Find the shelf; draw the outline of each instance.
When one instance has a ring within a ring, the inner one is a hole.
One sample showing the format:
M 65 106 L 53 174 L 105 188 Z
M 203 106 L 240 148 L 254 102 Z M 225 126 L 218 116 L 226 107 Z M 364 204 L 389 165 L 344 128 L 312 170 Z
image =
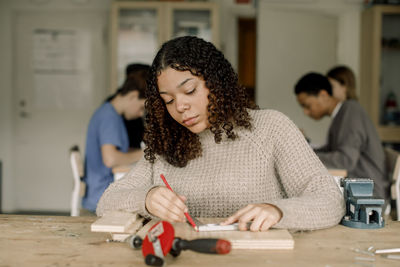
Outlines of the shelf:
M 382 141 L 387 142 L 393 142 L 400 143 L 400 125 L 396 126 L 388 125 L 390 126 L 379 126 L 378 129 L 379 136 L 380 136 Z
M 400 98 L 400 75 L 398 75 L 400 67 L 400 46 L 399 42 L 400 34 L 400 5 L 378 5 L 364 10 L 362 16 L 361 53 L 360 76 L 360 102 L 367 112 L 374 123 L 383 142 L 391 142 L 400 143 L 400 125 L 385 125 L 381 124 L 384 113 L 386 100 L 391 91 L 397 96 L 397 102 L 399 106 Z
M 399 46 L 391 47 L 383 46 L 382 49 L 384 51 L 400 51 L 400 44 Z

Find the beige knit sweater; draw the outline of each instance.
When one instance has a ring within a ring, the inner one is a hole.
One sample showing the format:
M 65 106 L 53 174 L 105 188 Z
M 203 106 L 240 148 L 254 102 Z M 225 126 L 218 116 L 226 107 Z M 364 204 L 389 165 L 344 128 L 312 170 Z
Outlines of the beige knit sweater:
M 202 156 L 191 161 L 183 168 L 175 167 L 169 164 L 162 158 L 158 158 L 153 165 L 142 158 L 125 177 L 109 186 L 98 203 L 97 212 L 99 216 L 110 210 L 124 210 L 138 213 L 147 217 L 151 216 L 145 208 L 145 198 L 148 191 L 155 186 L 163 185 L 160 174 L 164 174 L 171 187 L 176 192 L 187 197 L 187 204 L 190 214 L 195 217 L 228 217 L 241 208 L 252 203 L 270 203 L 280 208 L 283 213 L 282 219 L 273 227 L 303 230 L 311 230 L 329 227 L 338 223 L 344 214 L 345 210 L 343 197 L 333 178 L 311 149 L 298 129 L 286 116 L 279 112 L 271 110 L 249 110 L 250 114 L 253 119 L 253 130 L 235 129 L 239 137 L 234 141 L 225 138 L 220 144 L 216 144 L 212 133 L 208 130 L 199 134 L 203 152 Z

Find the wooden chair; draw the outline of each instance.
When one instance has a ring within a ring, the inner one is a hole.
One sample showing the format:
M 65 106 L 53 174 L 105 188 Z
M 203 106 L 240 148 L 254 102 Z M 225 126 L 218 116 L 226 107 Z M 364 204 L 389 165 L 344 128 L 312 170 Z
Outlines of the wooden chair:
M 385 152 L 386 162 L 388 173 L 391 178 L 391 198 L 396 204 L 396 211 L 397 221 L 400 221 L 400 153 L 393 149 L 385 147 Z
M 82 180 L 84 175 L 83 167 L 83 163 L 80 151 L 78 145 L 73 145 L 70 150 L 70 161 L 72 169 L 73 177 L 73 189 L 71 197 L 71 216 L 80 216 L 81 200 L 85 193 L 86 185 L 84 181 Z

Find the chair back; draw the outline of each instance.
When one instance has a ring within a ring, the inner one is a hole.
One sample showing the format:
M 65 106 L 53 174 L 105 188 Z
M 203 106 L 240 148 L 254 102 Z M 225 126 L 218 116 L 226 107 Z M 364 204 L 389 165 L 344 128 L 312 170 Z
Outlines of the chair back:
M 84 171 L 82 158 L 81 153 L 78 146 L 76 144 L 70 148 L 70 163 L 72 168 L 73 178 L 73 189 L 71 197 L 71 216 L 80 216 L 81 200 L 84 195 L 85 195 L 86 185 L 84 181 L 82 180 L 84 175 Z
M 385 152 L 386 164 L 389 176 L 391 180 L 391 198 L 396 204 L 396 211 L 397 221 L 400 221 L 400 153 L 397 151 L 391 148 L 385 147 Z

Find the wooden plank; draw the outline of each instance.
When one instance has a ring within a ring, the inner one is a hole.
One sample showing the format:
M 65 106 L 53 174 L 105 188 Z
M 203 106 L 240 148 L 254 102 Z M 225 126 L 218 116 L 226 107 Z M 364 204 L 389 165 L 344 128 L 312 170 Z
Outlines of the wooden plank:
M 119 211 L 114 211 L 109 213 L 108 213 L 103 216 L 91 224 L 91 231 L 96 232 L 101 232 L 122 233 L 127 233 L 129 228 L 138 219 L 138 215 L 134 213 L 123 212 Z
M 291 235 L 287 230 L 279 229 L 272 229 L 266 232 L 261 232 L 241 231 L 237 230 L 229 231 L 224 230 L 220 231 L 204 232 L 195 232 L 192 227 L 186 223 L 174 223 L 175 236 L 180 238 L 189 240 L 201 238 L 219 238 L 231 241 L 233 249 L 294 249 L 294 241 Z M 112 240 L 123 242 L 130 236 L 135 233 L 143 238 L 144 238 L 151 227 L 159 221 L 156 220 L 152 220 L 139 230 L 140 226 L 138 226 L 137 221 L 129 226 L 125 232 L 118 232 L 108 231 L 112 233 Z M 102 223 L 104 220 L 99 225 L 101 226 L 100 230 L 107 229 L 111 229 L 110 225 L 110 221 L 113 222 L 120 218 L 111 218 L 105 216 L 107 227 Z M 222 221 L 222 218 L 202 218 L 200 221 L 207 224 L 212 223 L 218 223 Z M 126 225 L 126 220 L 121 223 Z M 122 214 L 116 214 L 119 216 L 125 216 Z M 127 230 L 134 228 L 134 230 Z
M 122 242 L 123 242 L 129 237 L 134 234 L 136 234 L 138 230 L 142 228 L 143 224 L 143 218 L 138 218 L 135 222 L 130 225 L 125 233 L 111 233 L 111 237 L 113 241 Z
M 156 220 L 152 220 L 150 221 L 139 230 L 136 234 L 137 235 L 143 238 L 144 239 L 149 229 L 159 221 Z
M 347 176 L 347 170 L 345 169 L 328 169 L 328 171 L 332 176 L 336 176 L 345 177 Z
M 127 233 L 111 233 L 111 237 L 113 241 L 122 242 L 123 242 L 129 237 L 134 234 L 141 237 L 143 239 L 144 239 L 148 231 L 152 226 L 158 222 L 157 220 L 152 220 L 143 226 L 142 223 L 143 223 L 143 219 L 142 218 L 140 225 L 132 226 L 137 229 L 134 231 L 136 232 L 129 232 L 129 229 Z M 135 221 L 134 225 L 136 223 Z
M 201 232 L 196 232 L 186 223 L 174 223 L 175 232 L 175 236 L 184 239 L 190 240 L 200 238 L 218 238 L 225 239 L 230 241 L 233 249 L 294 249 L 294 240 L 291 234 L 285 229 L 271 229 L 265 232 L 237 231 L 223 231 Z M 222 218 L 202 218 L 199 220 L 205 223 L 218 223 L 222 221 Z

